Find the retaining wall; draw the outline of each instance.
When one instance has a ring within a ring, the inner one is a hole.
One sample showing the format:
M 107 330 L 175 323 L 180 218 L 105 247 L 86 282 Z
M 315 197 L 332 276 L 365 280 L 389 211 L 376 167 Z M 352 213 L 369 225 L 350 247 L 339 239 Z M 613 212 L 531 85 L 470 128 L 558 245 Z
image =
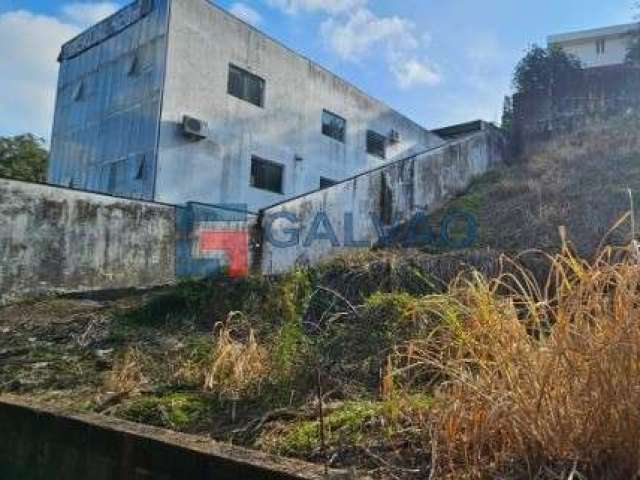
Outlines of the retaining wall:
M 445 202 L 466 189 L 474 178 L 487 172 L 503 161 L 504 141 L 501 131 L 488 125 L 480 131 L 417 155 L 353 177 L 324 190 L 313 192 L 263 210 L 259 215 L 246 212 L 246 205 L 218 206 L 195 203 L 179 206 L 132 200 L 88 192 L 0 178 L 0 303 L 42 294 L 154 287 L 173 283 L 179 278 L 200 278 L 225 273 L 235 276 L 246 276 L 250 269 L 268 275 L 283 273 L 300 264 L 313 264 L 351 248 L 369 248 L 380 241 L 382 231 L 409 220 L 418 212 L 430 213 L 443 206 Z
M 4 480 L 46 480 L 53 479 L 76 480 L 133 480 L 298 480 L 328 478 L 322 475 L 322 467 L 217 443 L 206 439 L 92 414 L 70 415 L 62 410 L 33 404 L 14 397 L 0 397 L 0 423 L 2 430 L 0 437 L 0 477 Z
M 175 211 L 174 207 L 43 185 L 4 179 L 0 179 L 0 304 L 14 299 L 52 292 L 71 292 L 138 287 L 151 287 L 170 283 L 175 280 Z
M 261 272 L 268 275 L 282 273 L 299 264 L 314 264 L 352 248 L 368 248 L 378 243 L 384 230 L 411 219 L 419 212 L 429 214 L 442 207 L 446 201 L 463 192 L 475 178 L 503 163 L 505 142 L 501 131 L 494 127 L 489 126 L 484 130 L 424 153 L 357 176 L 326 189 L 287 201 L 263 211 L 262 230 L 264 239 L 259 254 Z
M 240 204 L 219 206 L 190 202 L 186 206 L 177 208 L 176 213 L 177 232 L 176 253 L 176 276 L 183 278 L 199 278 L 208 277 L 223 273 L 236 277 L 248 276 L 250 266 L 253 262 L 252 233 L 256 225 L 257 215 L 247 212 L 247 205 Z

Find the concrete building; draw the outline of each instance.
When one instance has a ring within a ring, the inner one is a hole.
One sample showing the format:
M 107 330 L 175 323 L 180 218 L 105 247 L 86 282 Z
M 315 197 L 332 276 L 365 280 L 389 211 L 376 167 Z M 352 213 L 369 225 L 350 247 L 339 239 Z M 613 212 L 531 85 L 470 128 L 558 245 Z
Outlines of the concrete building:
M 340 78 L 205 0 L 138 0 L 64 45 L 60 55 L 60 71 L 50 158 L 49 181 L 54 184 L 176 204 L 188 202 L 247 204 L 252 211 L 314 190 L 393 160 L 444 144 L 442 139 Z
M 637 23 L 627 24 L 554 35 L 548 36 L 548 45 L 553 46 L 558 46 L 567 52 L 577 56 L 586 68 L 616 65 L 624 63 L 632 34 L 640 28 Z

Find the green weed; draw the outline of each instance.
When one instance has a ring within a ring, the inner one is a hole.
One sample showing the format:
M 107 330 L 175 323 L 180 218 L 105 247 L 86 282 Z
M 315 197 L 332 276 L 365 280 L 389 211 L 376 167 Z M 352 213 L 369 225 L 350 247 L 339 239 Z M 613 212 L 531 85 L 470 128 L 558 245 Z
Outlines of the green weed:
M 415 420 L 423 418 L 429 411 L 432 401 L 428 395 L 412 395 L 381 402 L 363 400 L 346 402 L 324 418 L 326 447 L 331 451 L 344 448 L 354 449 L 378 442 L 389 441 L 402 430 L 409 428 Z M 265 433 L 258 441 L 262 447 L 278 454 L 307 457 L 318 451 L 320 444 L 320 425 L 318 419 L 295 422 L 281 429 Z M 417 429 L 414 436 L 420 436 Z
M 165 395 L 139 397 L 124 405 L 117 411 L 117 415 L 121 418 L 139 423 L 147 424 L 182 431 L 195 431 L 209 423 L 212 416 L 222 411 L 221 403 L 213 397 L 192 393 L 172 393 Z

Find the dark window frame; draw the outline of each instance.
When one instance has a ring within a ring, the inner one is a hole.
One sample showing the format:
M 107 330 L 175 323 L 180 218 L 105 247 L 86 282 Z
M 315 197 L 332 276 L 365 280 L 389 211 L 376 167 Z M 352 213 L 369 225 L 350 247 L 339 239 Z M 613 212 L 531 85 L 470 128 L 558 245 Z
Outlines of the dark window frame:
M 338 181 L 331 179 L 327 177 L 321 176 L 320 179 L 320 187 L 318 187 L 322 190 L 329 188 L 339 183 Z
M 346 143 L 347 120 L 341 116 L 334 113 L 326 109 L 323 109 L 321 119 L 321 128 L 322 134 L 326 136 L 342 143 Z M 341 134 L 337 133 L 335 129 L 329 124 L 324 122 L 326 117 L 337 120 L 342 122 Z
M 606 39 L 597 39 L 596 42 L 596 51 L 597 55 L 604 55 L 606 52 Z
M 265 79 L 234 64 L 229 63 L 228 74 L 227 93 L 230 95 L 260 108 L 265 108 L 266 88 L 266 81 Z M 254 81 L 253 87 L 260 86 L 256 91 L 251 91 L 252 86 L 250 81 Z M 239 80 L 234 81 L 234 75 L 237 75 Z M 254 97 L 256 93 L 258 98 Z
M 366 137 L 366 150 L 368 154 L 373 155 L 379 158 L 383 159 L 387 159 L 387 137 L 372 130 L 367 130 Z
M 134 157 L 136 163 L 135 168 L 135 172 L 134 180 L 146 180 L 146 154 L 139 154 Z
M 283 195 L 284 193 L 284 180 L 285 166 L 282 164 L 269 160 L 268 160 L 256 155 L 251 155 L 250 186 L 257 189 Z M 258 173 L 254 170 L 254 165 L 260 165 L 273 168 L 277 168 L 279 171 L 279 188 L 272 188 L 269 186 L 267 181 L 259 182 Z

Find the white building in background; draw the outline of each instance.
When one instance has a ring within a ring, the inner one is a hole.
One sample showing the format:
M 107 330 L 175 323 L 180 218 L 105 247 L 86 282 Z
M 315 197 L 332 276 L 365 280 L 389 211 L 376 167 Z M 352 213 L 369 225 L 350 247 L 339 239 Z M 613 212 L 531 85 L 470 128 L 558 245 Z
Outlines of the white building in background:
M 252 211 L 331 184 L 394 159 L 444 144 L 442 139 L 340 78 L 206 0 L 138 0 L 64 45 L 60 55 L 60 69 L 49 170 L 50 183 L 143 199 L 179 204 L 189 202 L 247 204 Z
M 565 51 L 578 57 L 586 68 L 598 67 L 615 65 L 624 63 L 632 35 L 640 28 L 638 23 L 627 24 L 554 35 L 548 36 L 548 46 L 560 46 Z

